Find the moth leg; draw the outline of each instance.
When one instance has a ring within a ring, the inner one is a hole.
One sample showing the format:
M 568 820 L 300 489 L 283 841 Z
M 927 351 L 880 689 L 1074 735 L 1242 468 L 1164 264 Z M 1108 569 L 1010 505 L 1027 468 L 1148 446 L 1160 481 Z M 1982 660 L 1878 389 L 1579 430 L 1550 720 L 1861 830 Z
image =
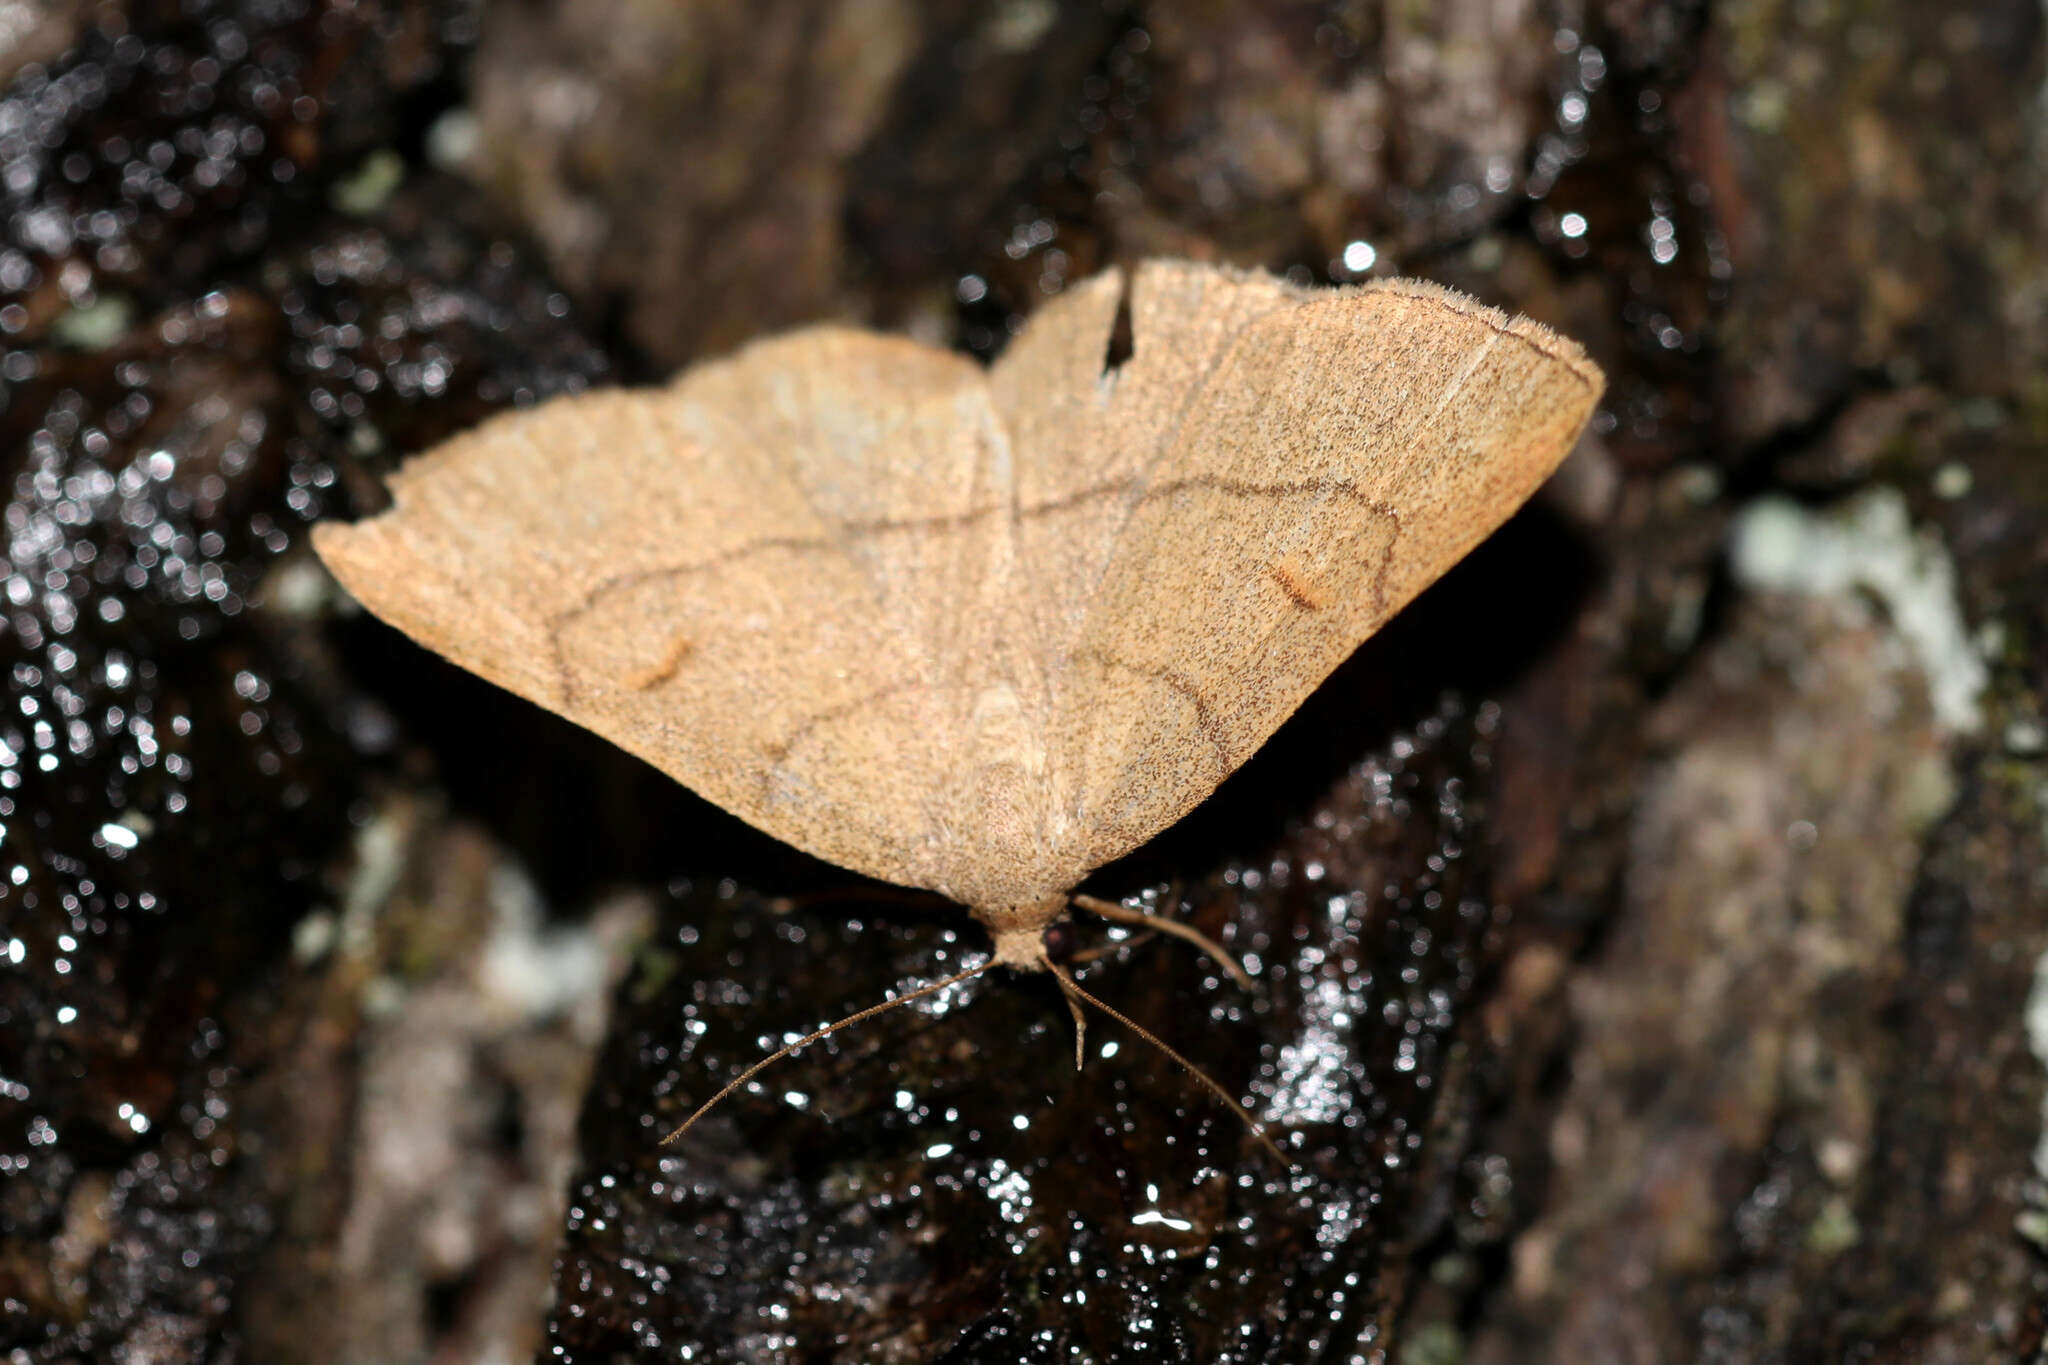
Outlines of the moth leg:
M 1083 1069 L 1086 1025 L 1086 1021 L 1080 1001 L 1070 988 L 1067 978 L 1061 977 L 1061 989 L 1075 1024 L 1075 1064 L 1077 1072 Z
M 1053 973 L 1072 1005 L 1083 1000 L 1123 1025 L 1163 1054 L 1224 1103 L 1238 1116 L 1252 1134 L 1282 1165 L 1295 1170 L 1294 1165 L 1242 1103 L 1216 1080 L 1154 1034 L 1081 987 L 1066 969 L 1056 962 L 1047 962 L 1047 969 Z
M 1183 939 L 1207 954 L 1244 990 L 1254 989 L 1252 979 L 1235 957 L 1213 939 L 1181 921 L 1089 895 L 1075 894 L 1069 898 L 1072 904 L 1111 921 L 1154 929 Z
M 1134 947 L 1150 941 L 1152 934 L 1145 930 L 1125 940 L 1100 943 L 1093 947 L 1075 952 L 1065 962 L 1071 969 L 1076 969 L 1093 963 L 1129 947 Z

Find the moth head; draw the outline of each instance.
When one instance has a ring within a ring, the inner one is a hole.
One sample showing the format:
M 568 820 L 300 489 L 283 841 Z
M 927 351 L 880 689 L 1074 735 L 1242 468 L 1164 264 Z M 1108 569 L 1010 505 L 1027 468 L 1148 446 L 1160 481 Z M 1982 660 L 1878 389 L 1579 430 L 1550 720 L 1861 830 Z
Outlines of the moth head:
M 1052 964 L 1047 941 L 1048 935 L 1066 916 L 1069 897 L 1063 894 L 1015 906 L 974 909 L 973 914 L 990 931 L 993 947 L 992 965 L 1003 965 L 1019 971 L 1048 971 Z

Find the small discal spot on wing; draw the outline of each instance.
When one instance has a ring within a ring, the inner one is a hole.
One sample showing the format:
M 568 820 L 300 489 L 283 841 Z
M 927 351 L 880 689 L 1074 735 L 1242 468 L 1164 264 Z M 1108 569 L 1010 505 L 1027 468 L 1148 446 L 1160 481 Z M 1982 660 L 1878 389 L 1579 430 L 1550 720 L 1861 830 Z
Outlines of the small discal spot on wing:
M 621 680 L 632 691 L 645 691 L 671 680 L 683 663 L 694 651 L 694 646 L 687 638 L 679 636 L 671 641 L 657 659 L 647 665 L 631 670 Z
M 1268 565 L 1268 571 L 1288 597 L 1295 605 L 1305 610 L 1315 610 L 1327 605 L 1328 598 L 1299 567 L 1290 560 L 1284 558 Z

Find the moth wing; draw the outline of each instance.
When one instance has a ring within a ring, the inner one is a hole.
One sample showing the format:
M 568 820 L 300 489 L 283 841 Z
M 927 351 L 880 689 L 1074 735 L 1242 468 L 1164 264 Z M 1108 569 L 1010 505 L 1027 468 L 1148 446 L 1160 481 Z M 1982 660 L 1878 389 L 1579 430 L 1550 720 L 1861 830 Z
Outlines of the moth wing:
M 1064 654 L 1060 732 L 1053 740 L 1066 780 L 1061 798 L 1084 842 L 1074 859 L 1087 869 L 1120 856 L 1179 819 L 1236 769 L 1365 638 L 1505 520 L 1563 460 L 1589 417 L 1603 384 L 1598 370 L 1571 341 L 1432 285 L 1400 281 L 1299 298 L 1260 314 L 1216 344 L 1205 321 L 1196 319 L 1196 344 L 1134 316 L 1133 365 L 1151 353 L 1182 370 L 1186 404 L 1134 485 L 1080 630 Z
M 902 568 L 922 527 L 973 514 L 992 442 L 983 371 L 969 361 L 909 341 L 822 327 L 755 344 L 731 359 L 691 369 L 664 390 L 590 392 L 501 416 L 408 463 L 391 481 L 395 507 L 362 523 L 316 527 L 314 545 L 340 581 L 372 612 L 458 664 L 604 736 L 766 832 L 840 865 L 905 885 L 944 881 L 932 855 L 947 839 L 930 794 L 942 761 L 928 639 L 939 629 L 919 575 Z

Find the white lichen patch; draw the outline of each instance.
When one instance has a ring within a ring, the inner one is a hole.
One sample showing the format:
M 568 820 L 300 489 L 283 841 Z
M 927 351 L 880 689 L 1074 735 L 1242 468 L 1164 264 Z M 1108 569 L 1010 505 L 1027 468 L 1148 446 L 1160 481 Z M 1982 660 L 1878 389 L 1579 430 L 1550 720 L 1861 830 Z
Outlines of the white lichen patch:
M 352 957 L 365 957 L 374 950 L 378 920 L 402 879 L 413 816 L 408 810 L 386 807 L 357 834 L 351 873 L 344 885 L 337 938 L 340 951 Z
M 1903 495 L 1893 488 L 1875 488 L 1832 508 L 1816 511 L 1777 495 L 1758 500 L 1739 514 L 1732 534 L 1731 561 L 1736 581 L 1747 589 L 1839 598 L 1852 605 L 1868 598 L 1879 603 L 1925 678 L 1936 723 L 1951 734 L 1974 733 L 1982 724 L 1981 698 L 1989 669 L 1974 645 L 1959 603 L 1954 563 L 1934 533 L 1912 527 Z
M 2030 1050 L 2044 1069 L 2048 1069 L 2048 952 L 2037 959 L 2032 986 L 2024 1010 L 2024 1024 Z M 2043 1096 L 2043 1130 L 2034 1148 L 2033 1161 L 2036 1174 L 2044 1181 L 2048 1181 L 2048 1095 Z
M 608 1011 L 611 984 L 618 974 L 626 941 L 639 935 L 618 922 L 618 913 L 597 916 L 588 924 L 548 925 L 539 891 L 518 867 L 505 861 L 492 869 L 487 892 L 493 923 L 479 960 L 478 983 L 488 1004 L 509 1019 L 530 1023 L 557 1016 L 568 1016 L 579 1038 L 599 1041 Z M 636 906 L 624 916 L 636 924 L 645 911 Z
M 389 149 L 378 149 L 366 156 L 353 173 L 337 181 L 330 192 L 330 200 L 338 211 L 352 216 L 365 217 L 374 215 L 385 207 L 406 178 L 406 163 L 398 153 Z
M 51 324 L 51 337 L 62 345 L 85 351 L 95 352 L 107 350 L 123 337 L 132 326 L 135 309 L 133 303 L 123 295 L 106 294 L 56 317 Z
M 449 109 L 428 127 L 423 147 L 430 164 L 439 170 L 454 173 L 464 173 L 473 167 L 481 141 L 481 124 L 475 112 L 467 107 Z
M 339 586 L 312 555 L 297 555 L 284 560 L 264 577 L 260 600 L 263 605 L 285 616 L 298 620 L 312 620 L 331 610 L 355 613 L 361 609 Z

